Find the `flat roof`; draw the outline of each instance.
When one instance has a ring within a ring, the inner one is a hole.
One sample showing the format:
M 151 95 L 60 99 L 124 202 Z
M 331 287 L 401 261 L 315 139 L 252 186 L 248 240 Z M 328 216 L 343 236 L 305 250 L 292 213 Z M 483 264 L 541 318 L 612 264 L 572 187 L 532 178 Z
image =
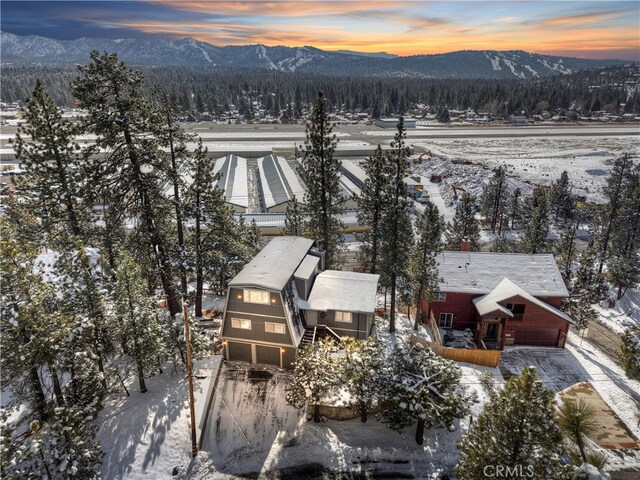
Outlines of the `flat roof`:
M 451 292 L 487 294 L 505 277 L 518 285 L 532 295 L 539 297 L 569 297 L 568 291 L 552 254 L 534 254 L 478 252 L 444 251 L 437 256 L 439 274 L 443 280 L 439 288 L 441 292 Z
M 261 287 L 267 289 L 281 291 L 294 274 L 313 244 L 313 240 L 300 237 L 284 236 L 273 238 L 234 278 L 229 282 L 229 286 L 246 286 Z
M 300 182 L 294 171 L 286 160 L 282 157 L 271 154 L 258 159 L 258 165 L 260 180 L 266 209 L 285 203 L 291 200 L 295 197 L 298 201 L 303 202 L 305 189 Z
M 307 254 L 297 269 L 294 273 L 294 277 L 301 279 L 306 280 L 310 279 L 313 273 L 317 267 L 319 263 L 320 258 L 317 256 Z
M 224 191 L 225 202 L 247 208 L 249 204 L 247 176 L 247 162 L 245 158 L 230 154 L 216 160 L 213 170 L 214 174 L 220 172 L 221 176 L 218 182 L 217 186 Z
M 342 195 L 347 200 L 361 193 L 361 190 L 359 186 L 351 180 L 345 175 L 341 174 L 339 179 L 339 183 Z
M 344 271 L 326 270 L 317 275 L 308 300 L 303 305 L 305 309 L 320 311 L 332 310 L 337 311 L 345 311 L 365 313 L 373 313 L 376 306 L 377 294 L 377 286 L 380 275 Z

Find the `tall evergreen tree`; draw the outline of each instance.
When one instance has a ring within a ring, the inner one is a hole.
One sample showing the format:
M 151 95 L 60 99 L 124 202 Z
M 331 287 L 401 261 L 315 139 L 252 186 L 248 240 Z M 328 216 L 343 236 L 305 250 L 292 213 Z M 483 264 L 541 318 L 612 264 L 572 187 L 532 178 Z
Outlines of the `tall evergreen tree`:
M 536 188 L 531 196 L 526 199 L 523 208 L 523 215 L 525 223 L 524 237 L 522 243 L 522 250 L 527 253 L 532 254 L 541 253 L 546 250 L 547 242 L 547 236 L 549 231 L 548 206 L 547 194 L 543 188 Z
M 413 231 L 408 211 L 410 203 L 406 193 L 406 186 L 403 180 L 409 167 L 408 163 L 409 149 L 406 145 L 406 132 L 402 116 L 397 123 L 397 130 L 388 155 L 391 173 L 390 181 L 383 195 L 385 202 L 381 224 L 380 265 L 380 271 L 390 289 L 391 299 L 389 321 L 389 332 L 395 332 L 395 315 L 397 281 L 399 277 L 407 274 L 408 270 L 409 257 L 413 243 Z
M 361 235 L 362 243 L 360 251 L 360 260 L 369 272 L 373 274 L 377 273 L 380 253 L 381 229 L 385 198 L 384 193 L 388 187 L 390 171 L 390 165 L 379 144 L 375 153 L 364 162 L 363 167 L 367 175 L 365 182 L 357 199 L 358 209 L 357 214 L 358 222 L 370 228 Z
M 481 201 L 481 211 L 484 216 L 490 220 L 491 230 L 494 233 L 497 227 L 500 234 L 503 224 L 503 218 L 508 208 L 508 197 L 506 171 L 503 166 L 499 166 L 494 170 L 494 174 L 485 187 L 482 194 Z
M 84 152 L 73 137 L 81 131 L 76 123 L 63 119 L 62 113 L 44 89 L 42 82 L 37 81 L 31 98 L 23 112 L 25 122 L 19 129 L 15 142 L 17 157 L 27 173 L 25 181 L 19 183 L 19 191 L 41 223 L 42 230 L 41 235 L 46 239 L 47 247 L 65 254 L 58 257 L 60 261 L 73 260 L 81 261 L 68 263 L 65 268 L 75 270 L 74 276 L 81 280 L 83 288 L 77 288 L 77 284 L 72 285 L 75 291 L 63 291 L 70 315 L 84 315 L 93 326 L 93 347 L 100 372 L 104 375 L 104 355 L 108 348 L 105 334 L 106 316 L 103 308 L 102 289 L 97 278 L 93 273 L 87 255 L 72 255 L 71 251 L 82 252 L 92 242 L 91 233 L 92 210 L 95 199 L 90 179 L 87 174 Z
M 416 315 L 414 329 L 418 331 L 420 315 L 416 312 L 420 311 L 420 300 L 424 299 L 428 302 L 434 301 L 439 286 L 440 278 L 438 272 L 436 256 L 442 247 L 442 235 L 444 228 L 444 219 L 439 213 L 438 207 L 429 202 L 422 213 L 418 218 L 416 225 L 417 235 L 416 245 L 411 257 L 410 266 L 411 276 L 415 292 Z
M 519 476 L 550 480 L 568 479 L 567 468 L 561 464 L 562 436 L 555 419 L 554 395 L 551 390 L 544 388 L 533 367 L 529 366 L 518 376 L 511 377 L 503 389 L 490 391 L 490 400 L 486 405 L 483 412 L 473 424 L 458 445 L 460 455 L 456 468 L 456 475 L 462 480 L 477 480 L 495 472 L 497 467 L 510 467 Z
M 324 94 L 319 92 L 306 129 L 306 139 L 302 158 L 303 176 L 307 186 L 305 201 L 312 238 L 318 241 L 325 252 L 325 264 L 327 269 L 335 269 L 340 263 L 340 254 L 344 240 L 341 232 L 342 226 L 339 216 L 343 211 L 343 198 L 340 192 L 339 180 L 340 162 L 334 156 L 336 144 L 336 137 L 332 132 L 334 127 L 330 123 Z
M 468 393 L 460 383 L 462 371 L 455 363 L 437 355 L 420 344 L 410 347 L 397 347 L 385 365 L 381 373 L 382 390 L 390 406 L 382 415 L 383 421 L 392 429 L 400 431 L 413 424 L 417 424 L 415 440 L 417 444 L 422 444 L 424 439 L 424 429 L 439 426 L 452 428 L 454 420 L 465 416 L 476 399 L 475 395 Z
M 380 401 L 379 395 L 378 374 L 384 363 L 384 347 L 374 335 L 365 340 L 356 340 L 350 337 L 345 337 L 341 340 L 340 349 L 345 352 L 340 371 L 341 375 L 341 382 L 350 394 L 362 422 L 367 422 L 367 413 L 374 402 Z
M 170 96 L 159 87 L 155 87 L 153 92 L 156 103 L 157 129 L 156 135 L 160 141 L 160 145 L 168 149 L 169 162 L 168 171 L 168 180 L 173 186 L 173 198 L 178 245 L 177 260 L 179 266 L 181 286 L 181 293 L 184 299 L 187 294 L 187 280 L 186 253 L 183 216 L 181 198 L 180 194 L 182 179 L 179 168 L 187 157 L 186 141 L 190 139 L 178 122 L 178 104 L 171 100 Z
M 508 213 L 511 221 L 511 229 L 513 230 L 515 226 L 515 222 L 521 220 L 521 202 L 522 192 L 517 186 L 513 191 L 510 196 L 509 203 L 509 209 Z
M 294 198 L 288 202 L 285 217 L 285 225 L 283 231 L 284 235 L 303 237 L 307 229 L 306 215 L 302 206 L 294 195 Z
M 158 140 L 154 134 L 157 130 L 156 117 L 142 90 L 142 74 L 128 68 L 113 54 L 91 53 L 91 63 L 80 67 L 80 76 L 71 81 L 71 90 L 87 113 L 86 119 L 86 129 L 97 136 L 95 148 L 106 148 L 108 152 L 106 160 L 92 164 L 99 189 L 110 194 L 116 209 L 138 219 L 166 297 L 169 311 L 172 316 L 180 311 L 180 304 L 173 280 L 170 247 L 165 221 L 170 207 L 160 190 L 158 174 L 167 171 L 165 157 L 160 153 Z
M 145 377 L 152 372 L 152 367 L 156 365 L 161 350 L 160 335 L 160 328 L 154 306 L 154 299 L 148 295 L 147 287 L 139 265 L 137 265 L 127 253 L 123 251 L 116 274 L 117 279 L 113 299 L 114 311 L 118 318 L 121 341 L 125 351 L 134 364 L 138 379 L 141 393 L 147 392 Z
M 633 177 L 633 171 L 637 172 L 640 166 L 634 164 L 633 160 L 627 153 L 616 160 L 604 188 L 604 193 L 608 201 L 607 208 L 606 223 L 600 241 L 599 273 L 602 273 L 605 263 L 608 259 L 611 236 L 615 223 L 618 219 L 619 211 L 624 202 L 625 197 L 629 194 L 629 184 Z
M 552 182 L 549 195 L 549 208 L 554 217 L 556 223 L 559 219 L 563 225 L 571 218 L 574 212 L 574 201 L 571 194 L 571 186 L 567 172 L 566 170 L 561 173 L 560 178 L 556 181 Z
M 620 350 L 620 359 L 623 367 L 628 378 L 633 379 L 640 380 L 640 326 L 636 325 L 632 325 L 625 330 L 622 343 Z
M 460 250 L 463 241 L 469 241 L 471 250 L 475 251 L 480 249 L 480 229 L 475 217 L 475 206 L 473 201 L 467 193 L 462 195 L 461 203 L 456 208 L 452 224 L 448 224 L 445 232 L 446 244 L 447 248 L 453 250 Z
M 339 377 L 336 359 L 332 357 L 333 345 L 329 340 L 322 340 L 306 346 L 298 353 L 295 362 L 295 366 L 289 392 L 286 396 L 286 402 L 298 408 L 305 407 L 308 401 L 314 405 L 314 422 L 318 423 L 321 421 L 320 414 L 320 401 L 338 381 Z

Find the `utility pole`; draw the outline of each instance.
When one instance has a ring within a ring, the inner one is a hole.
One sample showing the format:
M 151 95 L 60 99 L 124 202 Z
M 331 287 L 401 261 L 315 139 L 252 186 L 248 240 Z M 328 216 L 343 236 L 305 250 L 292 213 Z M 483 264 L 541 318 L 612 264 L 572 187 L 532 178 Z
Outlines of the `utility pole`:
M 193 372 L 191 353 L 190 332 L 190 328 L 188 318 L 188 310 L 187 303 L 183 301 L 183 313 L 185 333 L 186 347 L 187 369 L 188 373 L 189 395 L 191 427 L 192 458 L 196 456 L 198 452 L 196 433 L 195 408 L 194 401 Z

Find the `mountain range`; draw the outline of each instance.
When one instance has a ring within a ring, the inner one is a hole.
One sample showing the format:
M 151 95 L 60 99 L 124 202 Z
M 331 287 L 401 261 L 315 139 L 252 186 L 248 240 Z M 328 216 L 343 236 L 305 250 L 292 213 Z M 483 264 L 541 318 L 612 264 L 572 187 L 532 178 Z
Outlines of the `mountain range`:
M 65 64 L 86 63 L 92 50 L 113 52 L 130 65 L 260 68 L 289 72 L 299 72 L 335 75 L 424 78 L 479 78 L 502 79 L 512 78 L 531 79 L 630 62 L 619 60 L 598 60 L 544 55 L 518 51 L 469 50 L 442 54 L 418 55 L 401 57 L 383 52 L 371 54 L 344 50 L 338 51 L 326 51 L 311 46 L 297 47 L 254 45 L 220 47 L 190 38 L 174 41 L 157 38 L 135 39 L 123 39 L 81 38 L 74 40 L 59 40 L 35 35 L 20 36 L 6 32 L 0 32 L 0 50 L 2 62 L 14 64 Z

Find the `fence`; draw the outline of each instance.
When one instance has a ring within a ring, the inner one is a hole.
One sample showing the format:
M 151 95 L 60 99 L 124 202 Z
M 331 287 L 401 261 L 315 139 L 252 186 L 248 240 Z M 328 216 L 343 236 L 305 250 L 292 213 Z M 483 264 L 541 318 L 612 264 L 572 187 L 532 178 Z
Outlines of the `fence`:
M 473 349 L 465 349 L 446 347 L 442 345 L 440 331 L 432 313 L 430 313 L 430 321 L 428 326 L 433 342 L 428 341 L 412 335 L 410 341 L 412 345 L 418 343 L 429 347 L 438 355 L 451 360 L 485 366 L 493 367 L 497 367 L 500 362 L 501 355 L 501 351 L 497 350 Z

